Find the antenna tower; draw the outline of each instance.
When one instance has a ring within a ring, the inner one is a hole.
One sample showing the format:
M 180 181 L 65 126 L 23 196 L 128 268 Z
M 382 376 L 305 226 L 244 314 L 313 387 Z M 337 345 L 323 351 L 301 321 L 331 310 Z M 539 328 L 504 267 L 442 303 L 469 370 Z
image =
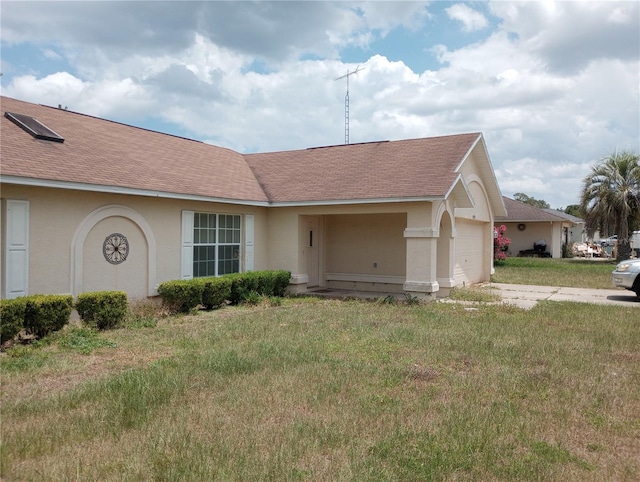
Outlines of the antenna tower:
M 335 79 L 337 81 L 346 78 L 346 84 L 345 107 L 345 144 L 349 144 L 349 78 L 351 75 L 358 74 L 358 72 L 364 69 L 358 66 L 354 71 L 348 72 L 344 75 Z

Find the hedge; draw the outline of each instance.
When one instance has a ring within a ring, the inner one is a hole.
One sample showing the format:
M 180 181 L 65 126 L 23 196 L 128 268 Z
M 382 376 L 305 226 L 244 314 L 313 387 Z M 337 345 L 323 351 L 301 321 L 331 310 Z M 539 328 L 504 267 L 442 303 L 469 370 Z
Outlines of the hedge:
M 158 289 L 164 306 L 173 313 L 187 313 L 200 305 L 208 309 L 220 307 L 228 300 L 232 305 L 244 302 L 250 296 L 261 295 L 283 297 L 290 280 L 290 272 L 283 270 L 266 270 L 251 272 L 230 274 L 219 277 L 201 278 L 196 278 L 188 280 L 177 280 L 161 283 Z
M 78 295 L 75 307 L 79 315 L 83 322 L 96 325 L 99 330 L 103 330 L 111 328 L 117 325 L 125 319 L 128 309 L 127 293 L 123 291 L 101 291 L 99 292 L 89 292 Z
M 203 306 L 207 309 L 213 309 L 218 308 L 226 303 L 226 301 L 230 299 L 231 294 L 232 280 L 226 277 L 214 277 L 212 278 L 202 278 L 198 280 L 203 284 L 202 301 Z
M 27 297 L 22 297 L 14 299 L 0 299 L 0 343 L 2 343 L 12 339 L 23 329 Z
M 189 280 L 176 280 L 161 283 L 158 288 L 158 292 L 162 298 L 163 305 L 172 313 L 187 313 L 196 308 L 202 303 L 202 296 L 204 289 L 204 285 L 200 279 L 196 278 Z
M 70 321 L 70 316 L 73 306 L 73 299 L 71 295 L 34 295 L 25 297 L 26 303 L 24 322 L 24 328 L 30 333 L 34 335 L 38 338 L 41 338 L 64 327 Z
M 290 272 L 283 270 L 266 270 L 224 275 L 232 280 L 231 295 L 229 301 L 233 304 L 239 304 L 246 300 L 248 296 L 252 293 L 265 296 L 276 296 L 280 297 L 284 295 L 290 279 Z

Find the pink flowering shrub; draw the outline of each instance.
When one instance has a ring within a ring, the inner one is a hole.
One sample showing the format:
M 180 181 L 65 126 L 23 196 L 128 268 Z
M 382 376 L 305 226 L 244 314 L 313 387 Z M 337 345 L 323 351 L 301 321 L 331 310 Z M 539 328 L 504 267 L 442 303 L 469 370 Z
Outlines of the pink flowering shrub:
M 507 237 L 505 235 L 507 229 L 505 225 L 501 225 L 499 228 L 494 227 L 494 260 L 500 261 L 505 260 L 507 256 L 506 252 L 510 246 L 511 240 Z

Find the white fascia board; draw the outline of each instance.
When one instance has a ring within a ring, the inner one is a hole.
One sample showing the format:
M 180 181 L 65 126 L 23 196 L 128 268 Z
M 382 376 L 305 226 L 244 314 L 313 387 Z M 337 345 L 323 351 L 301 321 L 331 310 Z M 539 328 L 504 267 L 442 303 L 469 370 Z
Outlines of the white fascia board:
M 455 172 L 459 171 L 477 145 L 481 143 L 484 154 L 487 161 L 487 167 L 486 172 L 490 175 L 497 192 L 490 188 L 485 184 L 485 188 L 494 202 L 497 203 L 497 208 L 494 213 L 494 216 L 506 216 L 507 212 L 501 192 L 486 145 L 483 134 L 481 132 L 475 141 L 456 167 Z
M 462 158 L 454 170 L 454 172 L 458 172 L 461 168 L 462 166 L 475 148 L 478 143 L 482 138 L 482 134 L 479 134 L 478 136 L 471 146 Z
M 83 191 L 151 197 L 181 200 L 211 202 L 237 205 L 263 207 L 294 207 L 372 204 L 417 202 L 432 202 L 446 198 L 438 196 L 400 198 L 380 198 L 339 200 L 295 201 L 273 202 L 220 198 L 197 195 L 164 192 L 113 186 L 91 184 L 13 176 L 0 176 L 0 182 L 10 184 L 40 187 L 66 189 Z
M 268 207 L 270 204 L 266 201 L 240 200 L 185 194 L 164 192 L 114 186 L 100 185 L 63 181 L 39 179 L 13 176 L 0 176 L 0 182 L 10 184 L 38 187 L 55 188 L 94 192 L 140 196 L 192 201 L 200 201 L 249 206 Z
M 293 201 L 273 202 L 269 204 L 269 207 L 295 207 L 318 206 L 355 205 L 368 204 L 408 203 L 409 202 L 433 202 L 437 200 L 444 200 L 445 198 L 441 196 L 429 196 L 427 197 L 391 198 L 352 199 L 342 200 L 329 200 L 307 201 Z

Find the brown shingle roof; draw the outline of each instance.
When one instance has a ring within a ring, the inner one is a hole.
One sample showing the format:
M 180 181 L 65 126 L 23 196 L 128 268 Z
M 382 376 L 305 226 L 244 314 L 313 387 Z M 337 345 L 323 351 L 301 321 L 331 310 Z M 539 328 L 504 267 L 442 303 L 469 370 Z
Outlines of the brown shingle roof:
M 311 149 L 246 155 L 245 157 L 272 202 L 386 199 L 438 197 L 444 197 L 451 188 L 458 175 L 456 169 L 461 161 L 481 135 L 476 133 L 441 137 L 345 145 Z
M 558 215 L 553 214 L 546 211 L 527 204 L 503 196 L 504 203 L 507 210 L 507 216 L 495 216 L 495 222 L 529 222 L 542 221 L 553 222 L 566 221 L 566 219 Z
M 462 160 L 482 136 L 478 133 L 407 140 L 344 145 L 293 151 L 243 155 L 232 150 L 51 107 L 42 106 L 1 96 L 1 117 L 0 167 L 3 178 L 11 176 L 64 183 L 79 183 L 79 187 L 90 186 L 137 190 L 171 196 L 199 196 L 224 200 L 261 203 L 287 203 L 428 198 L 442 198 L 448 194 L 459 175 L 457 170 Z M 64 144 L 35 139 L 5 117 L 6 111 L 32 116 L 64 138 Z
M 63 110 L 2 97 L 1 141 L 0 150 L 2 175 L 97 185 L 226 199 L 267 202 L 267 198 L 241 154 L 227 149 Z M 5 117 L 6 111 L 33 116 L 65 139 L 63 143 L 37 140 Z

